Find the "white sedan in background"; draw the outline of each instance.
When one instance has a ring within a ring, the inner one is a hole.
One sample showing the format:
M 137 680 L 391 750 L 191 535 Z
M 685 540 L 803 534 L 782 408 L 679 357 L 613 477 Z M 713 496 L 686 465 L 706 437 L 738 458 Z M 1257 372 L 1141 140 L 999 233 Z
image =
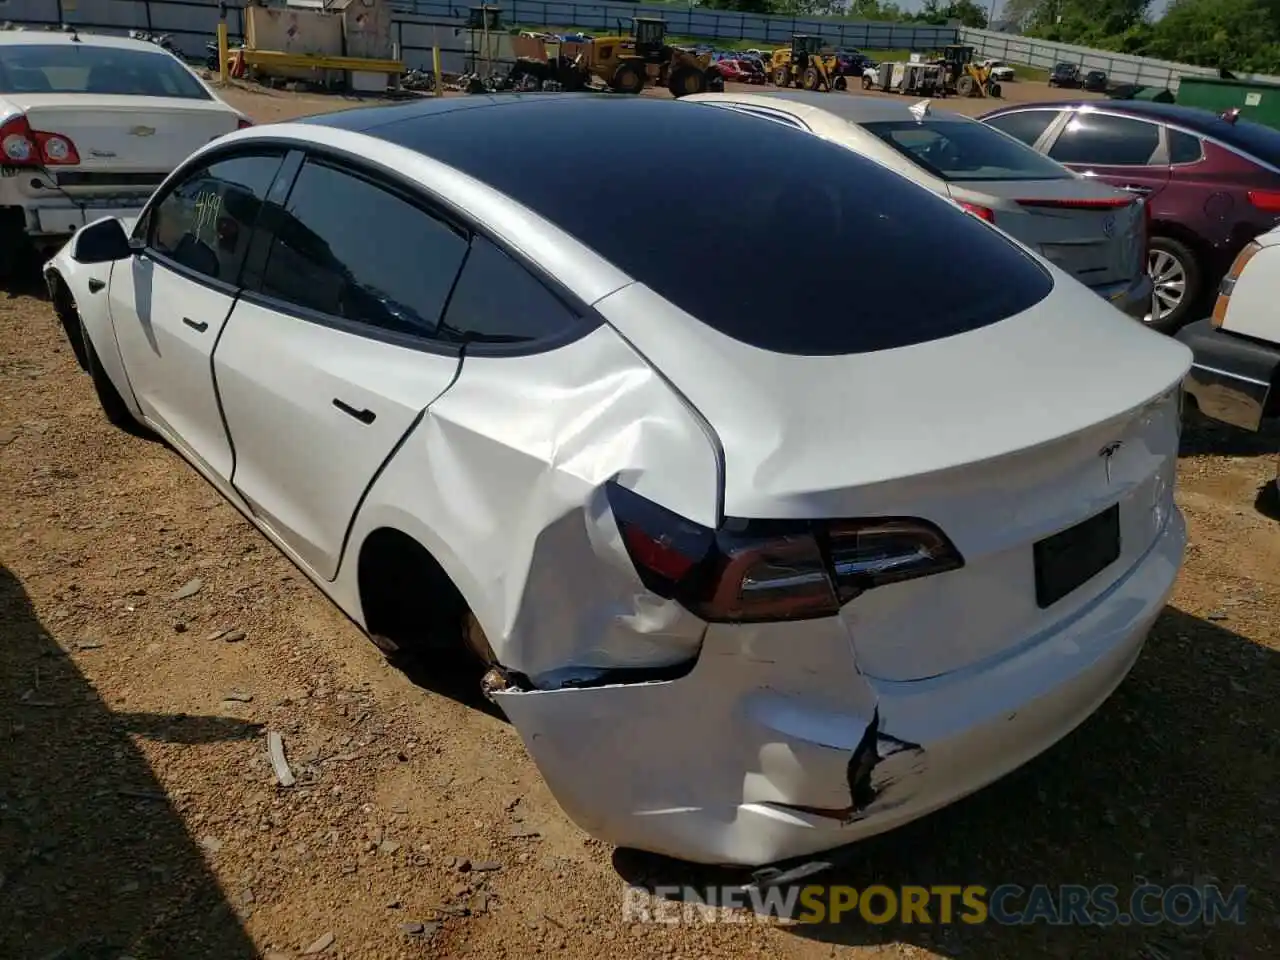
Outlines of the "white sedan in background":
M 1241 251 L 1224 278 L 1211 317 L 1181 328 L 1176 337 L 1193 350 L 1195 359 L 1185 385 L 1201 413 L 1234 426 L 1257 432 L 1265 421 L 1280 417 L 1280 315 L 1275 308 L 1280 299 L 1280 230 L 1273 230 L 1258 237 Z
M 56 249 L 79 227 L 104 215 L 134 216 L 161 181 L 193 151 L 224 134 L 249 125 L 249 120 L 218 98 L 198 76 L 172 54 L 149 42 L 83 33 L 0 29 L 0 166 L 0 273 L 18 263 L 29 249 Z
M 458 98 L 354 110 L 235 133 L 197 152 L 159 188 L 132 231 L 110 218 L 84 228 L 45 270 L 55 302 L 111 421 L 163 437 L 388 652 L 483 660 L 489 693 L 514 724 L 559 804 L 587 832 L 613 843 L 708 863 L 758 866 L 821 852 L 903 824 L 984 786 L 1046 749 L 1088 717 L 1127 674 L 1173 585 L 1186 535 L 1172 496 L 1187 348 L 1128 322 L 1067 275 L 926 189 L 823 139 L 739 114 L 649 98 L 545 94 Z M 706 138 L 752 164 L 688 165 L 686 144 Z M 648 143 L 646 162 L 617 177 L 617 144 Z
M 886 166 L 940 195 L 953 199 L 971 213 L 998 226 L 1134 318 L 1143 319 L 1149 310 L 1153 284 L 1146 269 L 1147 209 L 1143 199 L 1079 175 L 1011 137 L 970 118 L 948 111 L 932 109 L 927 100 L 914 105 L 889 99 L 865 97 L 833 97 L 806 91 L 774 91 L 757 93 L 707 93 L 682 98 L 682 102 L 731 109 L 804 129 Z M 945 256 L 950 252 L 932 247 L 936 255 Z

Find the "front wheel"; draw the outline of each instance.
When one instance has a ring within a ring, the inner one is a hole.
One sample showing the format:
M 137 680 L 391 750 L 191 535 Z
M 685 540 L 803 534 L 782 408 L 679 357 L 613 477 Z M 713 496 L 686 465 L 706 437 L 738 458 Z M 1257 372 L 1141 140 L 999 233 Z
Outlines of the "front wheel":
M 107 420 L 114 426 L 132 432 L 138 432 L 139 425 L 123 399 L 102 367 L 94 346 L 81 318 L 79 322 L 79 333 L 82 341 L 86 368 L 90 375 L 100 405 Z
M 864 75 L 861 80 L 862 90 L 869 90 L 873 87 L 873 82 L 871 78 Z
M 845 76 L 841 75 L 836 78 L 834 82 L 834 88 L 838 91 L 843 91 L 847 89 L 848 83 Z
M 784 88 L 788 87 L 791 81 L 791 72 L 789 68 L 785 66 L 780 66 L 774 72 L 773 77 L 775 85 L 780 88 Z
M 1143 321 L 1153 329 L 1165 333 L 1174 333 L 1188 322 L 1203 293 L 1203 273 L 1195 253 L 1185 244 L 1167 236 L 1153 236 L 1149 243 L 1148 269 L 1153 285 L 1152 303 Z

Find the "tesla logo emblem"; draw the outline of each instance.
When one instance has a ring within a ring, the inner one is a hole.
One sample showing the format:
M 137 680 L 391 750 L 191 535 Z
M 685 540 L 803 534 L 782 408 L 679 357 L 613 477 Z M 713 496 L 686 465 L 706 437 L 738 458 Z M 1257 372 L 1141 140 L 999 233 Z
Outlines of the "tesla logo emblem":
M 129 133 L 134 136 L 143 137 L 147 137 L 152 135 L 156 132 L 155 128 L 143 125 L 139 125 L 130 129 Z
M 1105 237 L 1110 238 L 1114 235 L 1115 227 L 1115 218 L 1112 216 L 1108 216 L 1103 220 L 1102 227 L 1102 232 Z
M 1112 479 L 1111 469 L 1112 459 L 1120 449 L 1122 444 L 1119 440 L 1108 444 L 1101 449 L 1098 455 L 1103 459 L 1107 483 L 1110 484 Z

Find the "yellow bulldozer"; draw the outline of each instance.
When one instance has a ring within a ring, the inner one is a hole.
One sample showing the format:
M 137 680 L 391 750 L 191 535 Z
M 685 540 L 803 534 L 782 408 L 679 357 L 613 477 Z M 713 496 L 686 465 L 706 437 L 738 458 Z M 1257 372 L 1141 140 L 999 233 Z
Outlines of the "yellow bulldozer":
M 667 88 L 676 97 L 706 92 L 711 88 L 723 88 L 723 82 L 713 67 L 710 55 L 699 56 L 666 43 L 666 22 L 660 18 L 634 17 L 631 35 L 598 36 L 583 46 L 576 60 L 577 67 L 602 81 L 612 90 L 623 93 L 638 94 L 648 84 Z
M 952 45 L 943 48 L 941 55 L 937 61 L 945 70 L 945 86 L 948 92 L 961 97 L 999 97 L 1001 93 L 1000 85 L 992 78 L 990 69 L 973 61 L 974 48 L 970 46 Z
M 784 88 L 793 85 L 809 90 L 846 90 L 848 80 L 840 73 L 838 58 L 833 54 L 823 54 L 823 41 L 821 37 L 804 34 L 794 34 L 789 47 L 774 50 L 768 68 L 768 76 L 776 86 Z

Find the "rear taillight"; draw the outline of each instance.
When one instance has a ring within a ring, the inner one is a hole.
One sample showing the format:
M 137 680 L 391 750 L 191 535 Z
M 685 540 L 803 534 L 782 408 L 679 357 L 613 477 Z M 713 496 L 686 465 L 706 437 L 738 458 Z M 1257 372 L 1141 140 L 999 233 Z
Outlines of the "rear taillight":
M 1237 281 L 1249 262 L 1262 248 L 1257 242 L 1250 242 L 1237 256 L 1221 282 L 1211 319 L 1212 326 L 1220 327 L 1224 321 L 1230 299 Z
M 80 164 L 80 159 L 74 143 L 67 137 L 61 134 L 32 130 L 25 115 L 20 114 L 7 119 L 0 127 L 0 163 L 7 166 L 33 167 Z
M 244 129 L 254 126 L 253 122 L 247 118 L 243 117 L 239 117 L 237 125 L 237 129 Z
M 1248 199 L 1253 206 L 1262 212 L 1280 214 L 1280 191 L 1256 190 L 1248 192 Z
M 609 503 L 629 556 L 646 588 L 665 598 L 673 599 L 707 622 L 789 621 L 836 615 L 841 607 L 867 589 L 948 571 L 963 567 L 963 559 L 944 533 L 924 520 L 901 518 L 825 521 L 762 521 L 730 519 L 715 531 L 685 519 L 612 482 L 607 487 Z
M 960 207 L 969 213 L 987 222 L 994 223 L 995 219 L 995 215 L 993 210 L 987 207 L 965 201 L 957 201 Z

